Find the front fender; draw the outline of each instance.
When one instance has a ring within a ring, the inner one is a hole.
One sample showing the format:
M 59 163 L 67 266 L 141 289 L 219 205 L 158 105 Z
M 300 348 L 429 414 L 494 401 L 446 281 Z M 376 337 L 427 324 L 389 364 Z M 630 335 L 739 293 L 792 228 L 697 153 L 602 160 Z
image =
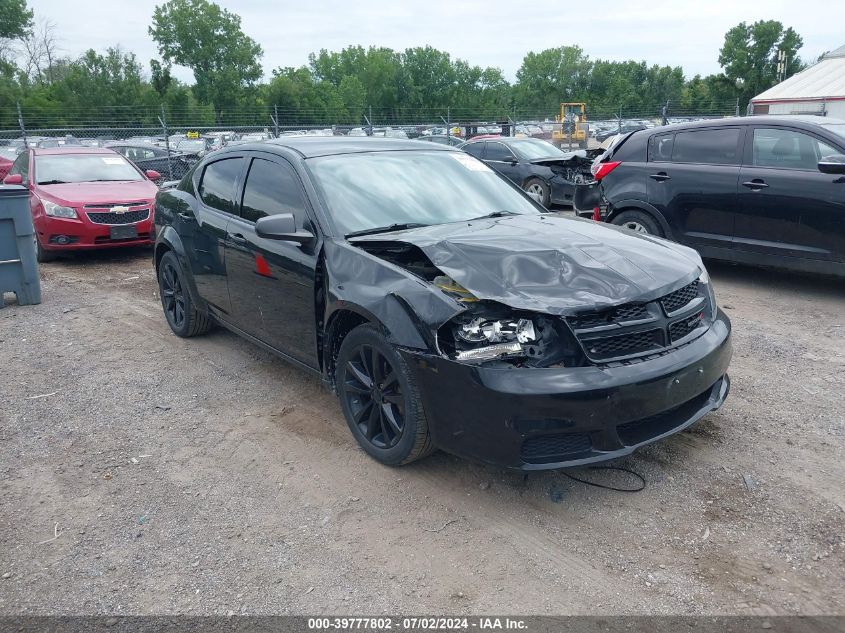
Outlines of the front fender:
M 325 245 L 328 298 L 325 323 L 330 323 L 331 315 L 340 310 L 351 311 L 382 327 L 386 337 L 392 343 L 400 347 L 435 352 L 435 333 L 440 326 L 463 310 L 456 302 L 420 278 L 387 261 L 349 244 L 328 240 Z

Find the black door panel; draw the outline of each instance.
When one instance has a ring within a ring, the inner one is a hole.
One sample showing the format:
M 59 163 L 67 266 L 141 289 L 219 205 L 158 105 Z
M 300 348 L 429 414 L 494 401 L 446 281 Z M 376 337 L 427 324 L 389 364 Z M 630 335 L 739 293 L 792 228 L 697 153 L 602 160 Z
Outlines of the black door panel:
M 245 182 L 241 198 L 240 217 L 233 218 L 229 226 L 226 247 L 226 264 L 234 325 L 286 354 L 312 367 L 318 367 L 316 348 L 315 275 L 317 260 L 314 246 L 261 238 L 255 234 L 255 220 L 274 213 L 293 213 L 299 226 L 312 229 L 300 181 L 290 164 L 282 159 L 253 158 Z
M 836 176 L 797 170 L 764 168 L 748 166 L 741 168 L 741 181 L 764 181 L 766 187 L 743 188 L 739 195 L 740 207 L 735 226 L 734 247 L 743 250 L 776 253 L 792 257 L 845 260 L 845 183 L 836 183 Z
M 838 177 L 818 172 L 817 164 L 821 156 L 843 152 L 810 133 L 786 127 L 755 126 L 749 133 L 740 180 L 739 204 L 733 239 L 735 249 L 751 252 L 800 258 L 845 261 L 845 183 L 837 182 Z
M 213 310 L 225 316 L 229 314 L 231 305 L 227 286 L 224 245 L 229 221 L 235 208 L 234 203 L 236 186 L 242 172 L 244 161 L 240 156 L 209 163 L 200 175 L 198 190 L 199 205 L 194 215 L 186 213 L 178 215 L 178 231 L 183 241 L 198 292 Z
M 678 241 L 694 246 L 710 246 L 730 248 L 737 201 L 737 186 L 739 168 L 735 166 L 660 164 L 659 179 L 651 178 L 647 180 L 648 202 L 664 215 Z

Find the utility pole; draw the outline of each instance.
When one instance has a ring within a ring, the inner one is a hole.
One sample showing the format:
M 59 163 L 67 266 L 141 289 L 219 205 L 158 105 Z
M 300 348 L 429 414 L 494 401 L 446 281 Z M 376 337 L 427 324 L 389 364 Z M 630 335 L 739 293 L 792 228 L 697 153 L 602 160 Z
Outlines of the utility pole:
M 451 144 L 450 143 L 451 128 L 450 117 L 450 109 L 451 108 L 447 107 L 447 117 L 444 119 L 441 115 L 440 117 L 442 121 L 446 124 L 446 129 L 447 145 Z
M 739 99 L 738 96 L 736 100 L 735 111 L 735 116 L 738 117 L 740 116 L 740 108 L 739 103 Z
M 24 142 L 24 147 L 28 148 L 27 136 L 21 109 L 19 101 L 15 104 L 17 105 L 18 121 Z
M 274 116 L 272 117 L 272 121 L 274 125 L 275 137 L 279 139 L 279 135 L 278 112 L 278 106 L 274 104 Z
M 164 133 L 165 141 L 165 147 L 167 154 L 167 161 L 169 177 L 170 180 L 173 180 L 173 172 L 171 162 L 169 142 L 169 136 L 166 124 L 165 111 L 163 103 L 161 106 L 161 114 L 159 118 L 159 121 Z
M 777 56 L 777 78 L 778 82 L 782 82 L 785 79 L 787 62 L 786 51 L 783 49 L 779 49 Z
M 372 136 L 373 135 L 372 114 L 372 108 L 371 104 L 368 108 L 369 115 L 367 119 L 367 120 L 369 127 L 369 131 L 368 136 Z

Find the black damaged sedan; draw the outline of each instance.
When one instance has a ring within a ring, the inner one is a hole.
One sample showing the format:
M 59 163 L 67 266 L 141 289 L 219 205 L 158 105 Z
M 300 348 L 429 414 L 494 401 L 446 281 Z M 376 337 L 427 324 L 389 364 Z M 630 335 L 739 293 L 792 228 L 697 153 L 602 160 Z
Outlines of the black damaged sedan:
M 730 323 L 718 306 L 700 256 L 687 247 L 592 222 L 549 215 L 519 189 L 472 156 L 450 148 L 390 139 L 292 138 L 219 150 L 198 163 L 175 188 L 157 196 L 155 262 L 165 316 L 175 335 L 197 336 L 217 324 L 320 376 L 336 391 L 350 430 L 364 450 L 383 464 L 403 465 L 440 449 L 465 457 L 525 470 L 572 466 L 616 458 L 687 427 L 723 403 L 729 389 Z

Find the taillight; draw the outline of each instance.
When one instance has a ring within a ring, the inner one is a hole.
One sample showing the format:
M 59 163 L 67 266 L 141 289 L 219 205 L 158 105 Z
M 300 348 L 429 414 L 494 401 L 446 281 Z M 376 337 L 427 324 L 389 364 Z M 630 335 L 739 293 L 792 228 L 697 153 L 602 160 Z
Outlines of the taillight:
M 592 217 L 593 221 L 600 222 L 602 218 L 601 217 L 601 212 L 600 207 L 594 207 Z
M 621 164 L 621 161 L 617 161 L 613 162 L 596 163 L 591 166 L 591 171 L 595 180 L 600 181 Z

